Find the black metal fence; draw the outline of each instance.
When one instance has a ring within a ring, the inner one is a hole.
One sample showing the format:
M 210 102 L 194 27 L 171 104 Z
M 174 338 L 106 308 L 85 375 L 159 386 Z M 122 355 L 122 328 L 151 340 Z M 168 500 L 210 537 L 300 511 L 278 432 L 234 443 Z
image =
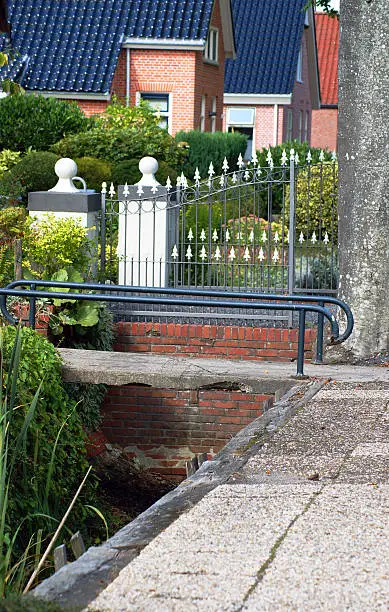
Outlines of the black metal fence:
M 266 167 L 260 167 L 257 160 L 245 165 L 240 159 L 236 171 L 230 171 L 225 160 L 222 174 L 217 177 L 211 163 L 207 179 L 202 180 L 197 171 L 191 184 L 182 174 L 174 188 L 168 179 L 166 186 L 120 186 L 117 191 L 112 185 L 108 193 L 103 189 L 103 203 L 100 224 L 100 279 L 129 286 L 199 288 L 242 292 L 320 294 L 335 295 L 337 287 L 337 161 L 312 164 L 309 158 L 302 164 L 293 152 L 289 161 L 284 154 L 281 166 L 275 167 L 270 156 Z

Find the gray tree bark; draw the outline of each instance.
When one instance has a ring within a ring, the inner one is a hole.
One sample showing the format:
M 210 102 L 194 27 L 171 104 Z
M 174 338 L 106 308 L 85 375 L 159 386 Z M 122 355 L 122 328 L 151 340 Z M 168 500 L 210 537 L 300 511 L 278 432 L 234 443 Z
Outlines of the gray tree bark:
M 341 0 L 341 37 L 339 65 L 339 206 L 340 298 L 345 300 L 353 310 L 355 321 L 355 329 L 346 347 L 354 356 L 365 357 L 389 350 L 389 79 L 389 0 Z

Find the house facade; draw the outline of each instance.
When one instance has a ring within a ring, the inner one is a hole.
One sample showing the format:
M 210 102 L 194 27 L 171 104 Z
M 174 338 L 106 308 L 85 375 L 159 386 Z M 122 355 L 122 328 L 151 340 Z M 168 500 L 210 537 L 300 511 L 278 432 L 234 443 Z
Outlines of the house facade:
M 237 48 L 237 56 L 234 61 L 226 60 L 224 107 L 224 130 L 239 130 L 248 136 L 247 160 L 251 157 L 253 151 L 294 139 L 311 142 L 312 110 L 320 108 L 320 92 L 316 48 L 314 14 L 312 8 L 305 11 L 306 0 L 299 0 L 282 5 L 274 0 L 233 0 L 232 4 Z
M 76 101 L 87 115 L 103 112 L 114 94 L 133 106 L 143 98 L 159 113 L 162 124 L 173 134 L 180 130 L 199 129 L 205 131 L 222 130 L 225 59 L 236 57 L 230 0 L 117 0 L 66 0 L 10 0 L 9 17 L 13 34 L 13 45 L 19 52 L 18 59 L 9 66 L 7 75 L 20 82 L 27 92 Z
M 313 111 L 312 122 L 312 146 L 333 151 L 337 151 L 338 115 L 338 63 L 339 41 L 339 20 L 336 18 L 332 18 L 322 12 L 315 15 L 321 93 L 322 100 L 320 110 Z

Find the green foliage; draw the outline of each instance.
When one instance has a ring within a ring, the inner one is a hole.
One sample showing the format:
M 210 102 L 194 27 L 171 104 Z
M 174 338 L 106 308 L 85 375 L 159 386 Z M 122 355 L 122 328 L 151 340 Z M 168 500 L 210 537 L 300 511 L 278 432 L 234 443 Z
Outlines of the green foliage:
M 78 176 L 82 177 L 86 182 L 88 189 L 94 189 L 97 193 L 101 192 L 102 182 L 111 182 L 111 167 L 109 163 L 93 157 L 83 157 L 75 159 L 78 169 Z
M 71 267 L 79 272 L 88 273 L 92 254 L 92 246 L 87 236 L 86 229 L 76 220 L 70 218 L 66 219 L 56 219 L 53 214 L 49 214 L 37 221 L 30 217 L 26 219 L 23 247 L 23 265 L 26 270 L 30 270 L 36 278 L 47 279 L 52 279 L 54 274 L 65 268 Z
M 5 149 L 0 152 L 0 174 L 4 174 L 5 172 L 9 170 L 19 162 L 21 158 L 21 152 L 13 151 L 9 149 Z
M 140 159 L 145 156 L 153 156 L 159 161 L 166 161 L 176 168 L 181 162 L 186 153 L 178 145 L 174 138 L 157 125 L 157 117 L 144 105 L 136 107 L 130 107 L 114 104 L 113 108 L 109 107 L 104 115 L 95 121 L 95 126 L 86 133 L 71 135 L 61 140 L 50 149 L 62 157 L 77 158 L 91 156 L 114 164 L 131 159 Z
M 46 98 L 42 96 L 24 95 L 23 94 L 5 97 L 0 100 L 0 149 L 5 147 L 24 152 L 33 149 L 39 151 L 44 151 L 59 140 L 69 134 L 77 133 L 86 130 L 90 123 L 76 103 L 58 100 L 54 98 Z
M 22 558 L 22 571 L 29 565 L 32 545 L 36 552 L 42 540 L 42 529 L 45 537 L 52 532 L 64 513 L 88 468 L 85 453 L 85 436 L 74 402 L 67 396 L 62 383 L 60 359 L 53 345 L 32 329 L 25 327 L 18 330 L 10 325 L 1 330 L 0 342 L 2 371 L 1 432 L 2 448 L 7 450 L 1 456 L 1 499 L 3 523 L 0 532 L 0 553 L 2 577 L 1 587 L 6 586 L 20 590 L 23 585 L 14 569 L 10 574 L 11 566 L 18 558 Z M 91 479 L 86 485 L 69 518 L 69 529 L 76 530 L 83 524 L 88 512 L 82 503 L 86 499 L 93 502 L 96 483 Z
M 28 154 L 19 162 L 3 175 L 0 182 L 0 195 L 9 196 L 14 200 L 20 199 L 26 205 L 29 191 L 46 191 L 54 186 L 58 179 L 54 171 L 54 167 L 59 158 L 54 153 L 47 152 L 33 152 Z
M 72 331 L 72 335 L 65 337 L 61 345 L 66 347 L 91 350 L 112 351 L 114 339 L 113 320 L 112 314 L 104 305 L 100 305 L 98 312 L 98 321 L 96 325 L 87 329 L 76 325 Z M 102 384 L 93 385 L 78 383 L 66 383 L 66 389 L 69 395 L 74 399 L 79 401 L 79 414 L 84 427 L 89 431 L 95 431 L 101 423 L 101 415 L 100 408 L 106 393 L 107 387 Z
M 4 599 L 0 599 L 0 612 L 59 612 L 63 611 L 63 607 L 51 602 L 45 600 L 39 599 L 32 595 L 20 596 L 12 595 Z M 72 612 L 68 607 L 66 612 Z
M 299 169 L 297 180 L 296 194 L 297 198 L 296 209 L 296 236 L 302 232 L 305 236 L 308 230 L 311 235 L 314 230 L 318 239 L 323 239 L 326 231 L 333 238 L 336 244 L 338 225 L 337 205 L 338 191 L 338 166 L 336 162 L 329 162 Z M 285 223 L 289 225 L 290 195 L 289 184 L 286 191 L 285 206 Z
M 142 177 L 142 175 L 139 169 L 139 160 L 137 159 L 124 161 L 114 165 L 112 171 L 112 180 L 115 185 L 124 185 L 127 181 L 128 185 L 133 185 L 139 181 Z M 174 186 L 176 183 L 178 174 L 177 170 L 164 161 L 159 161 L 159 168 L 156 177 L 157 181 L 161 183 L 161 185 L 165 185 L 168 177 L 169 177 Z
M 183 172 L 188 178 L 193 179 L 195 172 L 197 166 L 201 176 L 204 180 L 208 175 L 209 164 L 212 162 L 214 166 L 216 174 L 222 173 L 223 158 L 227 158 L 228 163 L 231 171 L 236 170 L 239 154 L 244 155 L 247 145 L 247 137 L 237 132 L 233 133 L 226 133 L 218 132 L 212 133 L 195 131 L 177 133 L 175 137 L 177 142 L 183 147 L 188 148 L 188 157 L 183 166 Z

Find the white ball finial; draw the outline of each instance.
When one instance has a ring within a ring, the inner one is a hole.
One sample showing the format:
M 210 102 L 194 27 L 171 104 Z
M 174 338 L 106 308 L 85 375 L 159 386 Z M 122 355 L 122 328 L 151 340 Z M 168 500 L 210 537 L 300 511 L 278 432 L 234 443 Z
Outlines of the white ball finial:
M 137 185 L 148 186 L 152 187 L 158 185 L 160 185 L 154 176 L 158 170 L 159 166 L 158 162 L 155 158 L 151 157 L 145 157 L 140 160 L 139 165 L 139 169 L 143 176 Z
M 58 176 L 58 180 L 57 185 L 48 191 L 67 193 L 79 192 L 71 179 L 76 177 L 78 168 L 76 163 L 72 159 L 68 158 L 62 158 L 56 162 L 54 169 L 56 174 Z

